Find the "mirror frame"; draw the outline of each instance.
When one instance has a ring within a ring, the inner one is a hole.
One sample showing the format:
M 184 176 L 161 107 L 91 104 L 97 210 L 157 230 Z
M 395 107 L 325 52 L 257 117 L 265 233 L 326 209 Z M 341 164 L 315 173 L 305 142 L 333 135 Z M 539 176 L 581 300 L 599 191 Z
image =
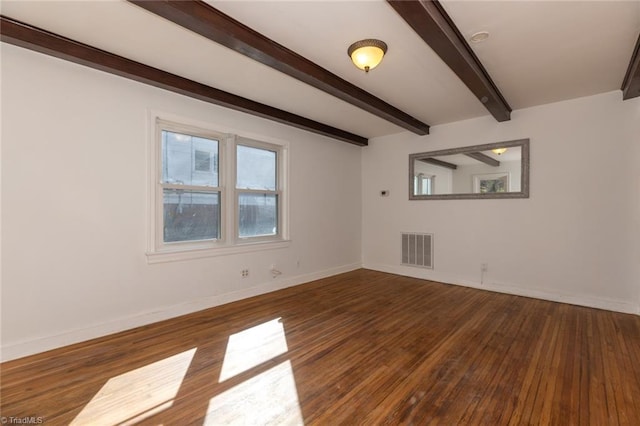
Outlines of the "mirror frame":
M 529 198 L 529 173 L 530 169 L 529 158 L 529 138 L 479 145 L 425 152 L 409 154 L 409 200 L 448 200 L 471 199 L 500 199 Z M 462 154 L 489 150 L 502 147 L 506 148 L 513 147 L 521 147 L 521 191 L 517 192 L 491 193 L 472 193 L 450 194 L 414 195 L 414 164 L 416 160 L 446 155 Z

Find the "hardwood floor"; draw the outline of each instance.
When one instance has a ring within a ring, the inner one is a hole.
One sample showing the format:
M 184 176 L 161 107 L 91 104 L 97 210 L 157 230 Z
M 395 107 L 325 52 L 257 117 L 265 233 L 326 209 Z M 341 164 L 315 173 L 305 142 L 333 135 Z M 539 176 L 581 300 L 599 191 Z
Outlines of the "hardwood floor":
M 360 270 L 30 357 L 1 364 L 1 416 L 8 417 L 42 416 L 45 424 L 147 424 L 151 425 L 254 424 L 467 424 L 640 425 L 640 317 L 458 287 L 365 270 Z

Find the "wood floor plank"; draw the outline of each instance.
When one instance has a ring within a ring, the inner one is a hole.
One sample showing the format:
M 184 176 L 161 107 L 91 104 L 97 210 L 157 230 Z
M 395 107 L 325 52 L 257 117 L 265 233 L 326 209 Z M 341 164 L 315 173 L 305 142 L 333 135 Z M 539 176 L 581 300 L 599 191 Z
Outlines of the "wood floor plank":
M 422 424 L 519 425 L 523 424 L 640 425 L 640 317 L 454 286 L 366 270 L 343 274 L 10 362 L 0 364 L 0 412 L 5 417 L 43 416 L 46 425 L 84 424 L 198 425 L 207 424 Z M 238 370 L 228 377 L 228 370 L 229 364 Z M 265 323 L 271 334 L 262 337 Z

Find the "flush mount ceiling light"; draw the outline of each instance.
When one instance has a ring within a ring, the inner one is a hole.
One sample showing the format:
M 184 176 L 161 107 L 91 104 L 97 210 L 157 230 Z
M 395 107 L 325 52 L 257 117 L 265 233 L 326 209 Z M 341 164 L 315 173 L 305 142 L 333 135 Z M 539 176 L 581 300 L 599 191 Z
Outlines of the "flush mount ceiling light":
M 348 54 L 356 67 L 368 73 L 368 71 L 378 66 L 387 50 L 387 45 L 382 41 L 375 39 L 364 39 L 366 40 L 361 40 L 354 43 L 348 48 Z
M 473 34 L 468 40 L 474 43 L 479 43 L 484 41 L 488 39 L 489 37 L 489 32 L 485 31 L 481 31 Z
M 491 150 L 492 152 L 498 155 L 500 155 L 507 151 L 507 148 L 496 148 Z

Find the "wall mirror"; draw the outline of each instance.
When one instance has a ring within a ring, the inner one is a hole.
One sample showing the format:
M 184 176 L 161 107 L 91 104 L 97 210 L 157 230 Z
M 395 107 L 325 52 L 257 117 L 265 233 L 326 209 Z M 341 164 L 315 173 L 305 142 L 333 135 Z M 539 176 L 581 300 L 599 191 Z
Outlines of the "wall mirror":
M 409 155 L 409 200 L 462 199 L 529 198 L 529 139 L 516 140 L 412 154 Z

